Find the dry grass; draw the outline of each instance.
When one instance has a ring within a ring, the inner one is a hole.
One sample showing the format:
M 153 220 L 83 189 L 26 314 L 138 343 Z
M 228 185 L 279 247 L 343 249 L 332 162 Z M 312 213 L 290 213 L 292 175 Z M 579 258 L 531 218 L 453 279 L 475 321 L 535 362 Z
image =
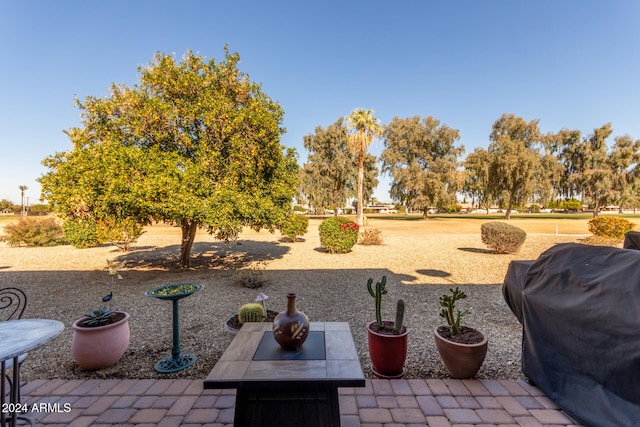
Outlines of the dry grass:
M 243 304 L 252 301 L 258 292 L 269 294 L 268 309 L 283 309 L 288 291 L 298 293 L 298 306 L 314 321 L 349 321 L 365 373 L 370 374 L 364 325 L 373 317 L 373 302 L 364 287 L 368 278 L 388 277 L 389 295 L 383 304 L 384 316 L 392 316 L 395 299 L 402 298 L 407 302 L 406 322 L 412 330 L 406 377 L 446 377 L 430 338 L 434 327 L 439 324 L 437 297 L 454 285 L 460 285 L 468 295 L 469 321 L 485 330 L 494 340 L 480 376 L 486 378 L 519 378 L 520 326 L 502 299 L 500 287 L 510 261 L 516 259 L 535 259 L 543 251 L 556 243 L 578 241 L 584 233 L 585 221 L 512 221 L 530 234 L 518 254 L 496 255 L 489 252 L 480 241 L 480 220 L 466 219 L 393 220 L 369 217 L 367 226 L 381 229 L 384 242 L 381 246 L 355 246 L 352 252 L 340 255 L 326 254 L 320 248 L 317 228 L 321 218 L 311 218 L 308 232 L 300 243 L 283 242 L 279 235 L 246 230 L 237 244 L 224 244 L 203 233 L 198 234 L 193 250 L 193 266 L 185 270 L 176 267 L 179 251 L 180 229 L 164 225 L 149 227 L 131 252 L 124 255 L 111 246 L 80 250 L 69 246 L 46 248 L 10 248 L 0 242 L 0 287 L 12 285 L 22 287 L 30 297 L 26 317 L 57 318 L 67 326 L 63 334 L 43 348 L 32 352 L 23 372 L 25 381 L 40 378 L 158 378 L 152 367 L 155 361 L 169 352 L 171 347 L 170 304 L 144 296 L 145 291 L 159 285 L 174 283 L 200 283 L 203 290 L 181 301 L 181 343 L 183 351 L 195 352 L 199 359 L 195 365 L 170 377 L 204 378 L 232 339 L 222 328 L 223 321 Z M 73 321 L 89 310 L 101 306 L 100 297 L 114 291 L 112 307 L 131 313 L 131 344 L 122 361 L 115 366 L 95 373 L 85 372 L 77 368 L 70 354 Z M 128 262 L 122 274 L 124 279 L 111 288 L 105 268 L 107 259 L 123 259 Z M 258 291 L 244 286 L 246 277 L 258 265 L 262 287 Z M 535 234 L 548 228 L 553 232 L 546 235 Z M 555 225 L 559 226 L 561 235 L 555 235 Z

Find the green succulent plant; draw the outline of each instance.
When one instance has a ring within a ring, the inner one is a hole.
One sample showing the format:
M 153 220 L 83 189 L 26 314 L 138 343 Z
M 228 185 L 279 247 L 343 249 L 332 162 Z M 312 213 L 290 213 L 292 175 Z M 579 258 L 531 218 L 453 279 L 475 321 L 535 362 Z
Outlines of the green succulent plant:
M 444 294 L 440 297 L 439 302 L 442 309 L 440 313 L 441 317 L 445 318 L 451 330 L 451 335 L 460 335 L 461 322 L 462 318 L 470 312 L 464 311 L 456 310 L 455 305 L 457 301 L 466 298 L 466 294 L 457 287 L 454 289 L 450 289 L 451 295 Z
M 86 319 L 83 321 L 83 325 L 89 327 L 96 327 L 105 325 L 109 323 L 111 315 L 115 312 L 107 307 L 102 307 L 101 309 L 93 310 L 86 315 Z
M 382 319 L 381 308 L 382 296 L 387 293 L 386 286 L 386 276 L 383 276 L 380 282 L 377 282 L 374 289 L 372 278 L 368 279 L 367 284 L 367 288 L 369 293 L 375 300 L 376 322 L 379 328 L 382 328 L 383 324 Z M 396 313 L 394 325 L 395 329 L 394 331 L 396 335 L 402 334 L 405 309 L 405 303 L 401 298 L 397 303 Z

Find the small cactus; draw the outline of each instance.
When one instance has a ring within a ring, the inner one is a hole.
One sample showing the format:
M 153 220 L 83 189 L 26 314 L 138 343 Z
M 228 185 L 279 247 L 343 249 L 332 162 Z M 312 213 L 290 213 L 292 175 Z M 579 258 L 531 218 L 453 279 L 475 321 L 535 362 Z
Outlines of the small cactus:
M 369 278 L 367 284 L 367 288 L 369 293 L 375 300 L 376 320 L 379 327 L 382 327 L 382 323 L 381 306 L 382 295 L 387 294 L 386 285 L 386 276 L 383 276 L 380 282 L 377 282 L 375 288 L 375 292 L 372 286 L 373 282 L 373 278 Z
M 404 317 L 405 308 L 405 304 L 403 300 L 399 299 L 397 303 L 397 306 L 395 322 L 395 331 L 396 335 L 398 335 L 402 333 Z
M 247 322 L 261 322 L 265 320 L 266 314 L 264 307 L 258 303 L 248 303 L 241 306 L 238 314 L 238 319 L 241 325 Z
M 381 307 L 382 295 L 387 294 L 386 285 L 386 276 L 383 276 L 380 282 L 377 282 L 374 290 L 372 278 L 368 279 L 367 284 L 367 288 L 370 295 L 375 298 L 376 316 L 376 321 L 379 328 L 382 328 L 383 324 L 382 320 Z M 396 313 L 394 334 L 398 335 L 402 333 L 405 308 L 405 304 L 403 300 L 398 300 Z

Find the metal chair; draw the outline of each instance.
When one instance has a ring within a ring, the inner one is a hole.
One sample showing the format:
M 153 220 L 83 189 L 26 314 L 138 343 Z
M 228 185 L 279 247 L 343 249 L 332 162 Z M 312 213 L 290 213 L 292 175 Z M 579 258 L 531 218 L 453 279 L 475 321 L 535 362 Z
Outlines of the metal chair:
M 9 287 L 0 289 L 0 321 L 5 321 L 19 319 L 21 318 L 25 310 L 27 302 L 26 294 L 21 289 L 13 287 Z M 11 378 L 10 374 L 5 374 L 6 379 L 9 384 L 9 390 L 13 387 L 14 383 L 19 384 L 20 378 Z M 10 371 L 13 365 L 13 359 L 5 361 L 5 370 Z M 21 365 L 27 356 L 27 352 L 19 356 L 18 360 Z M 18 401 L 21 401 L 21 396 L 18 394 Z

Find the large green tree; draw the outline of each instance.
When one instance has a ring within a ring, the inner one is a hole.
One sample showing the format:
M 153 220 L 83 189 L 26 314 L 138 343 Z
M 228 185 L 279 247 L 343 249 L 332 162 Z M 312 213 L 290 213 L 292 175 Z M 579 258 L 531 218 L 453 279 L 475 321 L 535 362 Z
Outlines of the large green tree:
M 514 206 L 525 204 L 534 191 L 535 185 L 535 177 L 541 163 L 541 155 L 537 148 L 542 142 L 541 136 L 538 125 L 539 120 L 533 120 L 527 123 L 523 118 L 510 114 L 504 114 L 494 123 L 490 137 L 490 143 L 488 149 L 492 162 L 490 168 L 490 191 L 502 206 L 506 207 L 505 219 L 509 219 Z
M 608 162 L 612 172 L 614 193 L 613 198 L 620 208 L 620 212 L 625 208 L 637 208 L 639 204 L 640 200 L 638 189 L 640 185 L 640 140 L 634 140 L 628 135 L 615 137 L 615 142 L 613 147 L 608 156 Z
M 419 116 L 405 118 L 394 117 L 384 131 L 385 148 L 382 153 L 383 170 L 392 176 L 391 197 L 402 202 L 413 209 L 421 209 L 426 219 L 429 206 L 442 207 L 456 202 L 456 192 L 462 189 L 463 174 L 458 170 L 459 163 L 458 157 L 464 153 L 464 147 L 454 145 L 460 137 L 458 130 L 451 128 L 430 116 L 421 120 Z
M 307 161 L 301 169 L 300 183 L 302 192 L 309 204 L 314 210 L 323 212 L 328 208 L 333 208 L 336 216 L 339 208 L 345 206 L 347 199 L 354 196 L 357 183 L 357 161 L 348 146 L 347 128 L 344 118 L 339 118 L 335 123 L 325 128 L 318 126 L 313 134 L 309 134 L 304 137 L 304 146 L 308 153 Z M 365 200 L 369 198 L 377 184 L 377 170 L 375 156 L 365 152 L 364 165 L 363 196 Z
M 613 131 L 610 122 L 599 128 L 595 129 L 593 133 L 585 138 L 571 150 L 571 155 L 574 160 L 570 178 L 573 185 L 582 196 L 583 201 L 589 204 L 593 211 L 593 217 L 598 216 L 600 208 L 615 197 L 613 172 L 608 158 L 607 139 Z
M 87 217 L 96 220 L 105 218 L 134 220 L 141 224 L 166 220 L 182 228 L 180 264 L 187 267 L 197 228 L 203 227 L 220 239 L 234 239 L 244 226 L 273 229 L 289 210 L 296 185 L 298 168 L 294 151 L 281 145 L 283 111 L 278 103 L 271 100 L 249 76 L 238 69 L 239 55 L 226 49 L 223 61 L 208 60 L 189 52 L 179 62 L 169 55 L 157 54 L 153 62 L 139 69 L 139 82 L 132 87 L 114 84 L 109 95 L 103 98 L 89 96 L 84 100 L 76 100 L 77 107 L 81 110 L 82 126 L 66 131 L 74 145 L 72 150 L 50 156 L 42 162 L 50 170 L 40 178 L 44 196 L 57 212 L 67 218 Z
M 359 226 L 364 226 L 363 203 L 364 196 L 363 192 L 365 164 L 365 155 L 374 138 L 378 137 L 381 133 L 383 129 L 378 119 L 374 117 L 373 110 L 355 109 L 347 119 L 349 124 L 348 139 L 350 148 L 356 157 L 358 164 L 357 169 L 358 173 L 357 178 L 357 222 Z
M 552 187 L 548 198 L 548 202 L 558 202 L 562 199 L 570 199 L 580 196 L 579 192 L 571 177 L 577 168 L 579 168 L 583 160 L 577 153 L 576 150 L 581 141 L 581 132 L 578 130 L 571 130 L 565 128 L 556 133 L 551 132 L 543 136 L 542 143 L 545 153 L 542 159 L 542 175 L 546 177 L 547 183 Z M 541 201 L 546 204 L 546 200 Z
M 463 188 L 465 193 L 471 196 L 473 202 L 480 208 L 485 209 L 488 215 L 493 202 L 492 195 L 490 191 L 490 175 L 491 157 L 487 150 L 482 148 L 476 148 L 473 152 L 468 154 L 463 164 L 466 171 L 465 179 Z

